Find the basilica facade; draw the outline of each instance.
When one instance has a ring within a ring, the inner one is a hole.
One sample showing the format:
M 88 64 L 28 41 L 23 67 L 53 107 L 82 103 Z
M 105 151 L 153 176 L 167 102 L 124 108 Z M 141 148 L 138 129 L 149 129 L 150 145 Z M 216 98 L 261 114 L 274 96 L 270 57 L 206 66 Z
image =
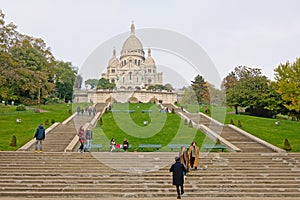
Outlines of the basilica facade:
M 147 57 L 145 57 L 145 53 L 141 41 L 136 37 L 135 32 L 135 27 L 133 23 L 131 25 L 131 31 L 129 36 L 123 44 L 122 49 L 120 53 L 120 57 L 118 59 L 114 48 L 112 57 L 109 61 L 105 73 L 102 73 L 101 77 L 107 79 L 112 83 L 116 83 L 116 90 L 139 90 L 147 88 L 147 86 L 152 85 L 163 85 L 163 76 L 162 72 L 158 72 L 155 62 L 151 54 L 151 49 L 149 48 L 147 53 Z

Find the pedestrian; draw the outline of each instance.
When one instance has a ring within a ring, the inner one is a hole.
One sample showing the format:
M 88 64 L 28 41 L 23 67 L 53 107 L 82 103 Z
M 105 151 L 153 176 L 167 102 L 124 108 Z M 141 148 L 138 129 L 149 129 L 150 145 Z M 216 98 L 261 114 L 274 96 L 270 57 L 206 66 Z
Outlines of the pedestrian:
M 84 111 L 83 107 L 81 110 L 81 115 L 83 115 Z
M 180 162 L 185 165 L 186 169 L 187 167 L 187 173 L 189 170 L 189 153 L 185 148 L 184 146 L 181 146 L 181 149 L 179 153 Z
M 123 145 L 123 150 L 125 151 L 129 148 L 129 144 L 126 138 L 124 138 Z
M 79 105 L 77 108 L 77 115 L 79 115 L 81 110 Z
M 96 108 L 94 106 L 93 110 L 93 114 L 95 117 L 96 113 Z
M 93 126 L 89 125 L 86 131 L 85 135 L 86 143 L 86 147 L 88 151 L 89 152 L 90 152 L 92 143 L 92 127 Z
M 181 199 L 181 195 L 184 194 L 184 187 L 183 189 L 184 181 L 184 173 L 186 173 L 186 168 L 181 162 L 180 164 L 180 159 L 179 157 L 175 157 L 175 161 L 177 161 L 171 166 L 172 167 L 168 170 L 173 173 L 172 174 L 173 185 L 177 186 L 176 187 L 177 195 L 177 199 Z
M 112 138 L 110 142 L 110 152 L 114 151 L 116 147 L 116 144 L 114 138 Z
M 92 107 L 90 105 L 88 109 L 89 116 L 91 116 L 92 111 Z
M 79 140 L 80 144 L 80 146 L 78 150 L 78 152 L 83 153 L 84 151 L 84 130 L 82 126 L 80 126 L 78 133 Z
M 190 160 L 190 164 L 191 168 L 195 169 L 196 171 L 197 169 L 197 168 L 199 165 L 199 156 L 200 152 L 198 147 L 197 146 L 196 142 L 192 142 L 192 143 L 189 149 Z
M 42 141 L 46 140 L 45 139 L 45 130 L 43 126 L 43 124 L 40 124 L 36 130 L 34 137 L 36 138 L 35 151 L 36 152 L 38 152 L 38 144 L 40 144 L 39 151 L 40 149 L 40 153 L 42 153 Z

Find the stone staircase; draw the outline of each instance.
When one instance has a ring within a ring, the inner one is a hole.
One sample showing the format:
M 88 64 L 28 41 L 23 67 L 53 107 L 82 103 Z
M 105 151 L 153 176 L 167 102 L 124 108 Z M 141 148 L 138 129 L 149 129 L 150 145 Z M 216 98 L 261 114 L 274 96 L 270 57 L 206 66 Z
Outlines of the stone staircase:
M 47 133 L 45 141 L 43 141 L 43 151 L 50 152 L 64 152 L 66 148 L 72 141 L 77 134 L 79 127 L 91 122 L 94 116 L 93 115 L 89 116 L 88 113 L 84 113 L 83 115 L 79 114 L 80 115 L 74 114 L 73 118 L 62 123 L 60 123 L 52 130 Z M 105 104 L 100 103 L 95 105 L 97 112 L 102 112 L 106 105 L 107 104 Z M 34 151 L 35 147 L 35 142 L 34 144 L 35 138 L 34 141 L 29 142 L 32 144 L 28 148 L 24 150 L 28 151 Z
M 166 152 L 143 153 L 139 152 L 127 153 L 121 152 L 117 153 L 99 152 L 92 153 L 56 152 L 35 153 L 31 152 L 0 152 L 0 178 L 1 198 L 21 199 L 26 197 L 31 199 L 38 198 L 61 199 L 65 198 L 88 199 L 114 199 L 118 198 L 131 199 L 147 199 L 163 198 L 167 199 L 176 198 L 175 187 L 171 185 L 171 174 L 168 170 L 173 161 L 174 157 L 178 153 Z M 269 153 L 201 153 L 199 170 L 190 172 L 186 178 L 184 199 L 196 199 L 200 197 L 214 199 L 222 199 L 226 197 L 235 198 L 273 199 L 300 198 L 300 153 L 287 154 Z
M 242 134 L 228 125 L 222 125 L 214 121 L 202 114 L 196 113 L 181 112 L 181 110 L 173 105 L 171 104 L 164 104 L 163 106 L 167 107 L 170 109 L 174 109 L 176 113 L 180 112 L 183 115 L 197 124 L 202 124 L 206 126 L 217 133 L 223 138 L 238 148 L 243 152 L 270 152 L 268 153 L 274 152 L 273 150 L 266 146 L 245 135 Z

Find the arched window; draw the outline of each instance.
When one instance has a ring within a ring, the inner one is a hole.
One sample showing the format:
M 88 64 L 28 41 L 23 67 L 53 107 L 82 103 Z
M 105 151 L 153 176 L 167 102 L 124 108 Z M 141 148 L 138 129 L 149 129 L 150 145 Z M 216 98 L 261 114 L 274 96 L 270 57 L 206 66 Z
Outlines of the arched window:
M 132 72 L 129 72 L 129 79 L 132 80 Z

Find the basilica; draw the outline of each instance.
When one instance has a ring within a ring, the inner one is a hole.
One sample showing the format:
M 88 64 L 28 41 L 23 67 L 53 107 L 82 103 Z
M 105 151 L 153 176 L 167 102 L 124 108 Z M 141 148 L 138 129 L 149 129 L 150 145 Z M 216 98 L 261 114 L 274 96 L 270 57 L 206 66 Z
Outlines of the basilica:
M 107 68 L 105 73 L 102 73 L 101 77 L 107 79 L 112 83 L 116 83 L 116 90 L 139 90 L 147 88 L 147 86 L 152 85 L 163 85 L 163 76 L 162 72 L 158 72 L 155 62 L 151 54 L 151 49 L 149 48 L 147 53 L 147 57 L 145 59 L 145 53 L 141 41 L 136 37 L 135 32 L 135 27 L 133 23 L 131 25 L 131 31 L 129 36 L 123 44 L 122 49 L 120 53 L 120 57 L 117 58 L 115 49 L 113 49 L 113 54 L 111 59 L 109 60 Z

